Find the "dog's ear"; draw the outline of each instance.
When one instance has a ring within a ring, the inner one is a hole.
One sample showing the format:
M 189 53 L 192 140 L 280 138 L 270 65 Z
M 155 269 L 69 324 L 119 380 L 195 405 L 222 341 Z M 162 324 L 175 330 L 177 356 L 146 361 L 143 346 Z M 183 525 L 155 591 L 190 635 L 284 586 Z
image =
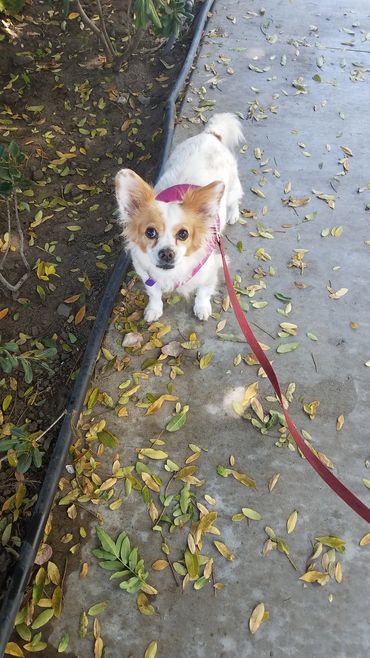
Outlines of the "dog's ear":
M 205 186 L 190 190 L 184 196 L 182 204 L 185 211 L 190 211 L 202 216 L 207 220 L 213 220 L 218 215 L 220 202 L 225 190 L 225 186 L 223 182 L 219 181 L 215 181 Z
M 132 217 L 141 207 L 154 201 L 155 197 L 155 193 L 152 187 L 133 171 L 129 169 L 121 169 L 116 175 L 115 180 L 116 196 L 120 213 L 120 219 L 123 224 L 128 223 Z

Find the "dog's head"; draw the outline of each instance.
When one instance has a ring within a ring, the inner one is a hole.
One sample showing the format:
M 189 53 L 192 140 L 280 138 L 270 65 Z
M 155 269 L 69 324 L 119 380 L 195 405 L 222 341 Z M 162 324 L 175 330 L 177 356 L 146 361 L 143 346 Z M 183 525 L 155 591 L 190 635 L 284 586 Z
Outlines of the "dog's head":
M 206 186 L 197 188 L 186 192 L 181 203 L 174 202 L 167 203 L 156 200 L 154 189 L 132 171 L 128 169 L 121 169 L 116 176 L 116 194 L 120 213 L 120 217 L 124 227 L 124 235 L 130 248 L 135 245 L 148 256 L 152 265 L 164 270 L 172 269 L 181 263 L 184 258 L 191 255 L 205 244 L 211 228 L 214 223 L 219 211 L 219 206 L 224 190 L 224 184 L 218 180 Z

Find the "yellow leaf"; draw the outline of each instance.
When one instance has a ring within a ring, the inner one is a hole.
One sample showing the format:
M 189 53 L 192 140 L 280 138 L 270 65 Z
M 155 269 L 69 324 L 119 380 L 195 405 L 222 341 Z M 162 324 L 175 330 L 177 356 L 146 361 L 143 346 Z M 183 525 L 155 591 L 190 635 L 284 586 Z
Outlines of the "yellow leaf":
M 290 534 L 293 532 L 296 526 L 298 515 L 297 511 L 293 511 L 290 515 L 287 521 L 287 533 Z
M 124 407 L 120 407 L 117 413 L 118 416 L 121 417 L 127 417 L 128 415 L 128 413 L 127 408 L 123 406 Z
M 49 561 L 47 565 L 47 573 L 48 577 L 53 584 L 55 585 L 59 585 L 60 579 L 60 573 L 59 569 L 57 565 L 51 561 Z
M 335 577 L 335 580 L 339 583 L 343 582 L 342 581 L 343 575 L 342 566 L 340 562 L 337 562 L 334 573 Z
M 158 646 L 156 641 L 152 641 L 148 646 L 145 652 L 144 657 L 145 658 L 155 658 L 157 651 Z
M 160 460 L 165 459 L 169 456 L 168 455 L 167 453 L 161 450 L 157 450 L 152 448 L 144 448 L 139 451 L 139 455 L 143 455 L 148 457 L 151 459 L 156 460 Z
M 213 359 L 213 354 L 212 352 L 208 352 L 200 358 L 199 363 L 200 370 L 201 369 L 205 369 L 209 366 Z
M 248 386 L 248 387 L 245 391 L 242 403 L 243 406 L 246 407 L 250 404 L 251 400 L 257 395 L 258 387 L 258 382 L 256 382 L 252 384 Z
M 56 617 L 60 617 L 62 610 L 62 606 L 63 592 L 60 586 L 58 585 L 55 589 L 52 596 L 52 601 L 53 609 L 55 616 Z
M 365 546 L 370 544 L 370 533 L 366 533 L 361 539 L 359 543 L 360 546 Z
M 152 568 L 157 571 L 161 571 L 167 568 L 169 565 L 168 561 L 160 559 L 158 559 L 152 564 Z
M 0 320 L 1 320 L 6 317 L 9 311 L 9 308 L 7 307 L 5 308 L 3 308 L 0 312 Z
M 153 491 L 158 492 L 160 491 L 160 487 L 155 481 L 150 474 L 143 472 L 141 475 L 142 478 L 147 487 Z
M 87 562 L 84 562 L 81 567 L 80 571 L 79 576 L 81 579 L 86 577 L 88 573 L 89 569 L 89 566 Z
M 76 294 L 64 299 L 64 303 L 69 304 L 71 304 L 75 302 L 79 299 L 81 295 L 80 294 Z
M 214 540 L 214 544 L 217 549 L 222 556 L 226 559 L 231 561 L 235 559 L 235 555 L 224 543 L 220 541 Z
M 232 469 L 231 474 L 234 478 L 235 479 L 240 482 L 245 486 L 251 488 L 256 488 L 256 484 L 254 480 L 249 476 L 246 474 L 240 473 Z
M 137 598 L 137 605 L 140 612 L 142 614 L 146 616 L 150 616 L 155 614 L 155 610 L 154 608 L 150 603 L 148 598 L 145 593 L 141 592 L 139 592 Z
M 104 645 L 101 637 L 99 637 L 95 640 L 94 649 L 94 658 L 102 658 Z
M 77 325 L 81 323 L 86 313 L 86 305 L 83 305 L 76 314 L 74 320 L 75 325 Z
M 308 583 L 312 583 L 317 582 L 321 585 L 325 585 L 328 581 L 330 576 L 326 573 L 313 570 L 312 571 L 308 571 L 298 579 Z
M 254 635 L 259 628 L 263 620 L 265 613 L 265 608 L 264 603 L 260 602 L 253 610 L 249 620 L 249 628 L 251 633 Z
M 268 487 L 270 494 L 272 490 L 273 490 L 277 483 L 280 476 L 280 473 L 275 473 L 270 479 L 268 483 Z
M 344 417 L 345 416 L 341 415 L 337 418 L 336 430 L 339 431 L 341 430 L 344 424 Z
M 165 401 L 174 401 L 178 400 L 178 397 L 173 395 L 167 394 L 163 394 L 149 406 L 146 412 L 145 416 L 151 415 L 158 411 L 162 406 Z
M 320 401 L 319 400 L 315 400 L 311 402 L 304 404 L 303 407 L 304 410 L 310 418 L 312 420 L 316 417 L 317 411 L 320 405 Z
M 113 477 L 111 478 L 109 478 L 100 485 L 99 490 L 102 491 L 106 491 L 115 485 L 117 481 L 117 478 Z
M 73 20 L 79 17 L 80 16 L 79 12 L 70 12 L 68 16 L 69 21 L 70 20 Z
M 18 657 L 20 658 L 24 658 L 24 654 L 20 646 L 14 642 L 8 642 L 5 648 L 5 654 Z

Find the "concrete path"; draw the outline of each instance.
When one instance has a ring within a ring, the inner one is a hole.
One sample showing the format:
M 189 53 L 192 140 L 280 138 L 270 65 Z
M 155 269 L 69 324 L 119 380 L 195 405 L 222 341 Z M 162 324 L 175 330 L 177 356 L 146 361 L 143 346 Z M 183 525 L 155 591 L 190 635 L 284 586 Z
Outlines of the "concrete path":
M 169 567 L 157 572 L 150 565 L 166 558 L 160 544 L 167 544 L 176 569 L 184 573 L 184 550 L 195 542 L 188 538 L 191 522 L 169 534 L 166 522 L 162 534 L 151 530 L 152 523 L 140 491 L 126 497 L 123 478 L 106 491 L 113 497 L 104 505 L 89 507 L 103 516 L 105 530 L 115 538 L 123 529 L 138 548 L 149 571 L 148 582 L 158 590 L 157 598 L 148 597 L 157 612 L 154 616 L 139 614 L 135 594 L 128 594 L 98 566 L 92 550 L 97 547 L 94 525 L 89 522 L 90 530 L 72 572 L 67 573 L 64 612 L 54 625 L 48 642 L 56 647 L 64 630 L 70 634 L 69 655 L 93 656 L 92 615 L 86 638 L 79 638 L 78 617 L 95 603 L 106 601 L 107 607 L 99 616 L 106 658 L 142 658 L 150 642 L 158 641 L 157 658 L 325 658 L 365 658 L 370 652 L 368 581 L 369 546 L 358 545 L 369 528 L 326 487 L 290 444 L 279 423 L 261 434 L 261 420 L 278 407 L 268 384 L 250 358 L 248 345 L 221 338 L 240 335 L 221 282 L 213 305 L 215 318 L 203 325 L 193 317 L 190 301 L 167 305 L 162 321 L 171 328 L 148 333 L 135 304 L 143 299 L 131 291 L 121 298 L 104 346 L 114 355 L 128 360 L 123 372 L 103 372 L 92 385 L 112 396 L 115 406 L 120 395 L 141 386 L 113 410 L 96 405 L 84 420 L 86 425 L 104 418 L 110 431 L 120 439 L 117 450 L 106 448 L 97 471 L 103 482 L 112 477 L 112 463 L 117 452 L 122 468 L 137 463 L 136 449 L 155 447 L 182 469 L 186 460 L 198 470 L 184 472 L 196 501 L 218 516 L 213 522 L 220 534 L 204 534 L 201 554 L 213 559 L 215 568 L 210 580 L 193 580 L 182 590 L 183 575 L 176 574 L 177 585 Z M 246 146 L 238 156 L 245 195 L 241 224 L 228 229 L 226 242 L 233 274 L 237 276 L 259 340 L 267 345 L 284 390 L 292 394 L 291 415 L 312 438 L 313 446 L 334 463 L 335 473 L 369 504 L 370 495 L 362 479 L 369 480 L 370 369 L 364 366 L 370 359 L 369 327 L 370 236 L 369 133 L 370 12 L 364 0 L 353 0 L 347 5 L 329 0 L 311 2 L 306 0 L 253 2 L 217 1 L 185 99 L 175 138 L 177 142 L 195 133 L 213 111 L 235 111 L 245 118 Z M 344 554 L 324 545 L 315 562 L 315 570 L 332 575 L 323 586 L 298 580 L 306 571 L 317 537 L 334 535 L 346 541 Z M 165 392 L 177 396 L 180 404 L 189 406 L 186 424 L 173 434 L 164 429 L 173 415 L 176 401 L 166 401 L 158 412 L 145 416 L 145 406 Z M 258 381 L 260 406 L 246 407 L 244 420 L 233 411 L 232 400 L 241 400 L 245 388 Z M 172 341 L 187 342 L 193 332 L 201 345 L 160 361 L 161 347 Z M 146 457 L 141 461 L 166 487 L 173 465 Z M 247 624 L 254 608 L 262 601 L 269 616 L 253 635 Z M 218 464 L 248 475 L 258 484 L 255 490 L 246 487 L 231 474 L 224 478 L 217 473 Z M 138 331 L 143 335 L 142 350 L 121 348 L 124 333 Z M 147 492 L 158 511 L 162 511 L 155 480 L 149 475 Z M 266 525 L 287 543 L 290 561 L 284 553 L 285 543 L 267 542 Z M 215 549 L 214 540 L 223 542 L 236 557 L 228 561 Z M 240 521 L 241 508 L 253 508 L 263 519 Z M 165 495 L 176 494 L 185 482 L 172 478 Z M 295 510 L 299 518 L 290 535 L 285 524 Z M 214 354 L 207 368 L 200 369 L 198 355 Z M 299 343 L 294 352 L 276 353 L 277 346 Z M 79 510 L 75 528 L 92 518 Z M 81 563 L 89 563 L 88 576 L 78 577 Z M 276 473 L 281 475 L 270 494 L 267 484 Z M 124 499 L 120 509 L 108 509 L 116 499 Z M 120 407 L 127 407 L 128 417 L 116 415 Z M 142 377 L 143 364 L 149 358 L 152 364 Z M 53 518 L 63 517 L 65 508 L 58 507 Z M 284 327 L 297 336 L 279 335 Z M 148 507 L 154 521 L 156 514 L 152 504 Z

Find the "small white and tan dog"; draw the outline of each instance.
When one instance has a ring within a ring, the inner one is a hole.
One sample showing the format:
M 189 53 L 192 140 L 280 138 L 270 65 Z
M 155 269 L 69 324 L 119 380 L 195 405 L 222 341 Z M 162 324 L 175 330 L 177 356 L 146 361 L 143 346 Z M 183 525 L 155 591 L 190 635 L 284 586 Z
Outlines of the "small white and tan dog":
M 144 315 L 148 322 L 158 320 L 163 312 L 162 294 L 176 289 L 185 296 L 195 291 L 194 313 L 201 320 L 207 320 L 211 312 L 211 297 L 215 291 L 220 258 L 216 250 L 215 233 L 224 229 L 226 223 L 234 224 L 239 219 L 239 202 L 243 194 L 235 158 L 232 152 L 244 139 L 239 120 L 231 113 L 214 114 L 203 132 L 182 142 L 174 149 L 157 184 L 154 189 L 130 169 L 121 169 L 116 176 L 116 193 L 124 235 L 136 271 L 143 281 L 149 298 Z M 176 191 L 167 196 L 168 188 Z

